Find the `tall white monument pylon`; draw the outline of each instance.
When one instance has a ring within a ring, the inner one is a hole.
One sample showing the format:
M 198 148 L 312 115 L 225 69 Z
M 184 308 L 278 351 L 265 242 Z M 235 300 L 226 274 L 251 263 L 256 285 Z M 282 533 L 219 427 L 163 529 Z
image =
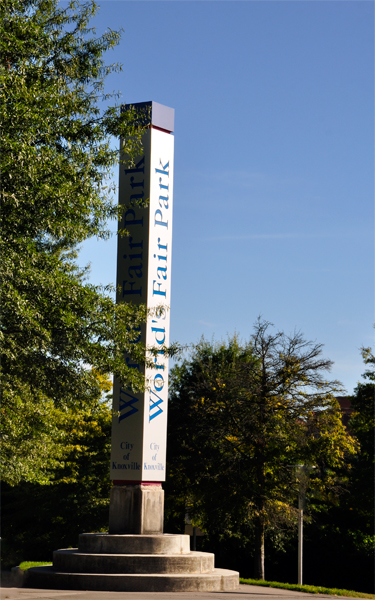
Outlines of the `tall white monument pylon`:
M 144 375 L 150 386 L 145 392 L 137 393 L 120 385 L 119 379 L 115 378 L 114 385 L 110 475 L 114 485 L 111 492 L 109 533 L 161 533 L 163 526 L 163 493 L 160 482 L 165 481 L 166 459 L 168 382 L 168 359 L 161 348 L 169 343 L 169 313 L 171 281 L 172 219 L 173 197 L 174 138 L 174 109 L 152 102 L 129 105 L 146 116 L 148 126 L 142 137 L 142 153 L 132 166 L 120 164 L 119 202 L 126 207 L 118 229 L 127 229 L 129 236 L 118 236 L 117 273 L 117 302 L 129 301 L 152 308 L 162 305 L 167 308 L 149 319 L 146 326 L 140 328 L 138 340 L 148 347 L 160 347 L 160 352 L 155 359 L 155 369 L 146 369 L 141 365 L 132 363 L 128 357 L 124 357 L 130 367 L 139 369 Z
M 109 523 L 109 533 L 87 533 L 79 535 L 79 548 L 54 551 L 53 566 L 35 567 L 28 571 L 27 586 L 50 589 L 99 590 L 137 592 L 173 592 L 200 591 L 231 592 L 238 588 L 239 572 L 214 568 L 214 554 L 190 551 L 189 535 L 163 534 L 163 491 L 160 483 L 165 480 L 168 370 L 167 360 L 163 353 L 157 354 L 156 369 L 142 370 L 151 382 L 150 390 L 142 394 L 134 394 L 114 381 L 114 408 L 112 442 L 111 475 L 114 484 L 111 491 Z M 170 286 L 173 168 L 173 141 L 174 110 L 153 102 L 131 105 L 149 114 L 148 127 L 143 138 L 143 152 L 133 167 L 120 165 L 120 201 L 126 208 L 120 227 L 130 231 L 129 237 L 119 237 L 117 283 L 121 290 L 117 298 L 119 302 L 131 300 L 152 307 L 170 304 Z M 141 341 L 157 348 L 169 343 L 169 311 L 153 318 L 139 333 Z M 138 200 L 148 200 L 147 208 L 139 206 Z M 128 365 L 141 370 L 140 365 Z
M 136 304 L 145 304 L 149 308 L 170 304 L 173 188 L 173 164 L 174 142 L 173 132 L 174 110 L 154 102 L 134 104 L 132 108 L 149 111 L 150 126 L 143 135 L 143 154 L 137 158 L 133 167 L 129 168 L 125 164 L 120 164 L 119 202 L 127 207 L 118 228 L 129 230 L 129 236 L 118 236 L 117 277 L 117 302 L 130 301 Z M 156 369 L 145 370 L 145 376 L 151 383 L 151 389 L 139 394 L 122 387 L 116 378 L 114 384 L 114 413 L 112 427 L 111 478 L 115 481 L 131 481 L 160 482 L 165 480 L 166 435 L 168 384 L 168 360 L 161 351 L 155 360 Z M 161 347 L 169 343 L 169 309 L 149 320 L 145 329 L 139 333 L 139 338 L 146 346 Z M 130 362 L 129 358 L 125 358 L 129 366 L 141 370 L 142 366 Z M 138 204 L 143 201 L 148 202 L 145 208 Z

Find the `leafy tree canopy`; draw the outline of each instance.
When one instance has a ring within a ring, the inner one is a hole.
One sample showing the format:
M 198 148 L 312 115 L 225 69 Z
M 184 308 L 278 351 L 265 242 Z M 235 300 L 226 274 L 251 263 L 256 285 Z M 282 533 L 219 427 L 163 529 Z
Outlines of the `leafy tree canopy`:
M 203 339 L 194 348 L 190 359 L 184 361 L 173 370 L 170 402 L 168 454 L 170 475 L 169 486 L 171 494 L 184 499 L 192 516 L 210 535 L 233 536 L 253 535 L 255 547 L 255 577 L 264 579 L 264 531 L 295 523 L 299 483 L 296 477 L 296 465 L 310 465 L 309 487 L 319 494 L 332 493 L 338 484 L 335 472 L 343 464 L 346 455 L 355 452 L 355 443 L 342 426 L 340 409 L 333 395 L 341 388 L 337 381 L 328 381 L 325 374 L 332 364 L 321 356 L 322 345 L 305 341 L 300 332 L 289 336 L 281 332 L 273 332 L 269 323 L 259 320 L 249 343 L 242 346 L 235 336 L 226 343 L 212 344 Z
M 348 431 L 357 440 L 358 452 L 348 457 L 347 463 L 343 466 L 342 473 L 344 484 L 342 492 L 338 498 L 325 498 L 318 495 L 310 499 L 310 505 L 313 504 L 314 516 L 313 520 L 305 529 L 305 546 L 304 551 L 306 576 L 330 586 L 340 585 L 348 589 L 356 589 L 366 592 L 374 593 L 373 560 L 375 544 L 374 527 L 374 433 L 375 429 L 374 414 L 375 386 L 374 368 L 375 360 L 371 349 L 362 347 L 362 354 L 366 367 L 363 379 L 357 386 L 350 398 L 353 411 L 348 424 Z
M 103 54 L 119 42 L 120 34 L 110 30 L 98 38 L 88 26 L 89 18 L 98 10 L 94 2 L 73 2 L 61 9 L 57 0 L 4 0 L 0 6 L 1 90 L 0 115 L 2 124 L 1 135 L 1 327 L 0 332 L 3 393 L 2 414 L 4 443 L 7 450 L 3 456 L 3 478 L 12 484 L 22 479 L 37 481 L 47 477 L 43 464 L 51 455 L 58 428 L 56 411 L 83 406 L 86 400 L 97 389 L 97 379 L 90 366 L 104 373 L 113 372 L 132 388 L 143 387 L 142 376 L 136 369 L 128 369 L 123 360 L 124 351 L 138 361 L 144 359 L 144 350 L 135 341 L 139 328 L 146 318 L 145 309 L 126 304 L 115 305 L 108 289 L 87 284 L 86 271 L 76 266 L 78 245 L 91 236 L 109 236 L 108 221 L 119 216 L 110 179 L 111 169 L 118 160 L 118 150 L 111 145 L 111 136 L 129 138 L 124 150 L 129 159 L 139 151 L 141 128 L 134 114 L 120 111 L 118 106 L 106 108 L 109 97 L 104 94 L 104 82 L 107 75 L 121 67 L 104 63 Z
M 110 455 L 111 410 L 103 396 L 111 390 L 111 383 L 99 373 L 93 373 L 97 378 L 97 390 L 90 396 L 86 394 L 84 406 L 80 409 L 65 411 L 55 409 L 54 421 L 55 435 L 52 439 L 48 436 L 50 443 L 56 442 L 52 457 L 44 467 L 46 479 L 54 485 L 45 485 L 24 481 L 12 486 L 3 482 L 1 492 L 3 524 L 2 531 L 3 540 L 2 565 L 8 568 L 16 565 L 26 558 L 37 560 L 50 560 L 54 550 L 59 547 L 76 546 L 79 533 L 83 531 L 105 531 L 108 526 L 109 495 L 111 484 L 108 467 Z M 30 442 L 27 450 L 33 454 L 33 446 Z
M 357 538 L 358 547 L 363 545 L 363 549 L 373 553 L 375 545 L 374 524 L 375 457 L 374 453 L 375 445 L 375 417 L 374 412 L 375 390 L 375 358 L 370 348 L 362 348 L 361 353 L 367 369 L 363 375 L 364 381 L 358 383 L 351 398 L 353 413 L 348 424 L 349 429 L 359 442 L 359 453 L 352 458 L 351 466 L 349 494 L 346 498 L 346 506 L 352 514 L 350 521 L 357 519 L 351 534 Z

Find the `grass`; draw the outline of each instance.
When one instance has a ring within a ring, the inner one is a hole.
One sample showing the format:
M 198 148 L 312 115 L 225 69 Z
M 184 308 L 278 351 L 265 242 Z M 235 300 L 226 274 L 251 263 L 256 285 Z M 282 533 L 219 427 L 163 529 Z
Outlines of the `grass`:
M 50 562 L 41 562 L 29 561 L 25 561 L 20 563 L 19 568 L 24 571 L 30 568 L 35 567 L 50 565 L 52 565 L 52 563 Z
M 360 598 L 375 599 L 375 595 L 343 589 L 329 588 L 320 586 L 306 585 L 290 584 L 286 583 L 274 582 L 252 579 L 246 579 L 240 578 L 240 583 L 250 585 L 257 585 L 276 588 L 286 589 L 296 591 L 318 594 L 322 594 L 338 596 L 342 596 Z

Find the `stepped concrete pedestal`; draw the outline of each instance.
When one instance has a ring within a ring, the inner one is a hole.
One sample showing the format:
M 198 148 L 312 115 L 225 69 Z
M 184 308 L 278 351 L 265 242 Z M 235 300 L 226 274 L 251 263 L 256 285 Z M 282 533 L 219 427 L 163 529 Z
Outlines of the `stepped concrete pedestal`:
M 79 548 L 54 551 L 52 567 L 36 567 L 29 569 L 27 586 L 48 589 L 64 589 L 81 590 L 159 592 L 188 591 L 235 591 L 239 584 L 239 572 L 214 568 L 214 554 L 190 551 L 190 537 L 186 535 L 176 535 L 162 534 L 146 535 L 93 533 L 79 535 Z
M 140 483 L 121 485 L 114 485 L 111 491 L 109 527 L 109 533 L 80 534 L 78 548 L 58 550 L 53 553 L 53 566 L 37 567 L 28 570 L 27 583 L 28 587 L 51 589 L 152 592 L 206 591 L 225 592 L 237 590 L 239 583 L 239 572 L 214 568 L 214 553 L 190 552 L 190 536 L 163 534 L 163 515 L 164 493 L 160 484 Z

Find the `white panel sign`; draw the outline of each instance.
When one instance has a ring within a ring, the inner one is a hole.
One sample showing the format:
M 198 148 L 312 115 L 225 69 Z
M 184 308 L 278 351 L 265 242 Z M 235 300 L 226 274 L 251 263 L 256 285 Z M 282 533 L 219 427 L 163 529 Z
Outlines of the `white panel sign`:
M 137 304 L 144 303 L 150 308 L 161 306 L 170 307 L 173 186 L 173 165 L 174 137 L 168 132 L 149 127 L 143 137 L 143 155 L 138 158 L 133 168 L 120 167 L 120 203 L 127 205 L 119 227 L 129 230 L 129 236 L 119 236 L 118 245 L 117 287 L 121 290 L 117 297 L 118 301 L 130 301 Z M 121 386 L 118 380 L 114 380 L 114 406 L 112 428 L 111 479 L 119 481 L 131 481 L 160 482 L 165 480 L 168 384 L 168 360 L 164 355 L 162 347 L 169 344 L 169 310 L 167 309 L 149 319 L 148 324 L 139 331 L 139 338 L 147 346 L 160 347 L 160 351 L 154 359 L 156 369 L 146 369 L 140 365 L 134 364 L 125 356 L 128 365 L 143 372 L 149 384 L 145 393 L 136 393 Z M 138 201 L 150 199 L 147 207 L 137 206 Z

